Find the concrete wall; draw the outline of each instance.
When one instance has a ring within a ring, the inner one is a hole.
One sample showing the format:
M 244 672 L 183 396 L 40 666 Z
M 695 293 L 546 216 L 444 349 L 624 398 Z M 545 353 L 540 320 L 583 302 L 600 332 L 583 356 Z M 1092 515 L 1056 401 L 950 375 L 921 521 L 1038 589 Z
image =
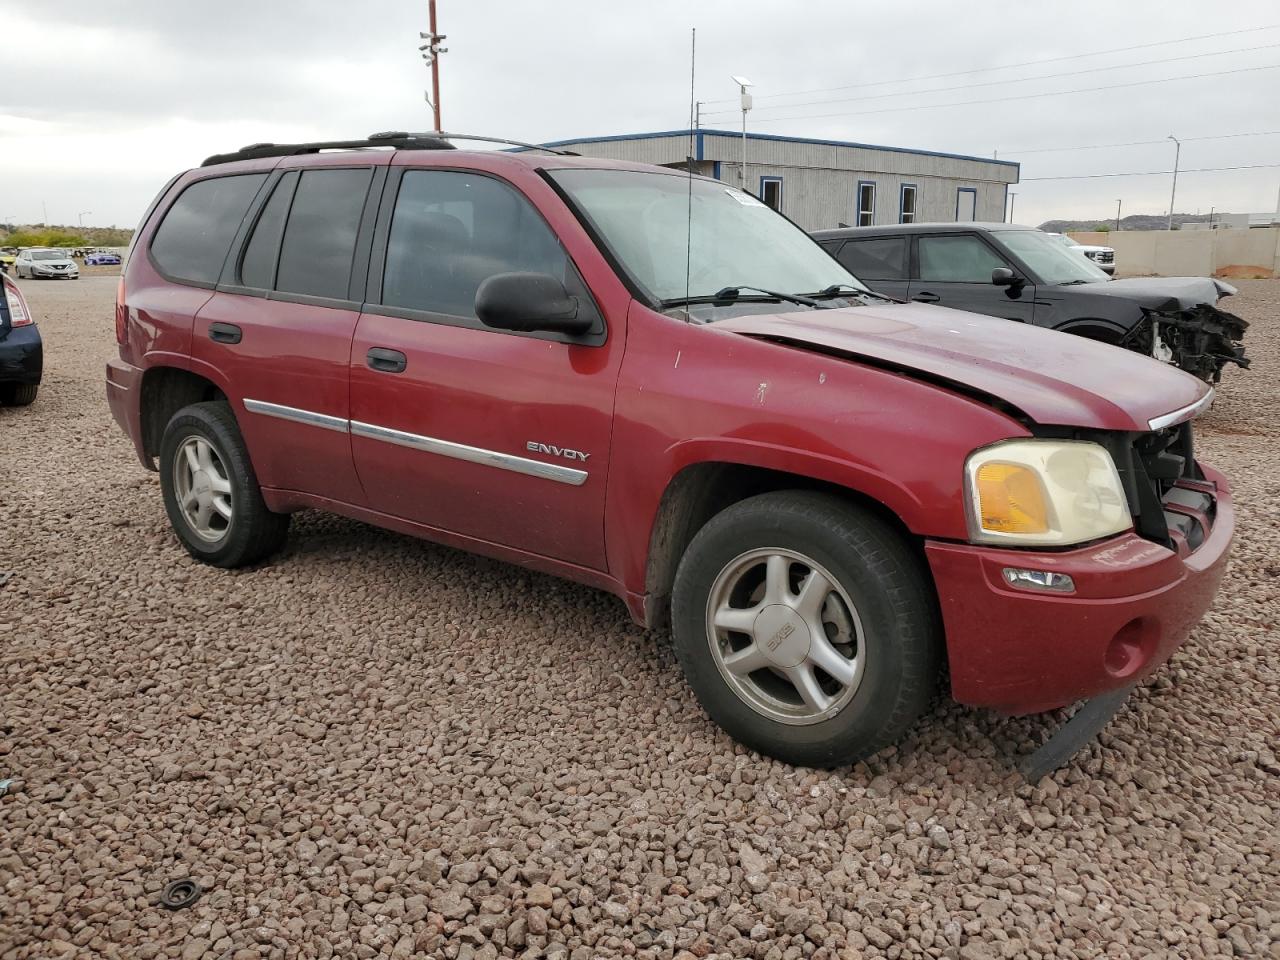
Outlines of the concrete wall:
M 1157 275 L 1164 276 L 1280 277 L 1280 227 L 1266 228 L 1177 231 L 1078 232 L 1069 234 L 1080 243 L 1112 246 L 1116 251 L 1117 275 L 1128 276 Z

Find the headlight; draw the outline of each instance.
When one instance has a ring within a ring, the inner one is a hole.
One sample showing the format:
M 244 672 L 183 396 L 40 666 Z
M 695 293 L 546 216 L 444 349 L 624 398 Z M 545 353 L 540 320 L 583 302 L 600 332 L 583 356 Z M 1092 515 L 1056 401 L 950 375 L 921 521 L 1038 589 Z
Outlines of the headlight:
M 965 464 L 969 536 L 975 542 L 1031 546 L 1060 546 L 1080 543 L 1109 536 L 1131 528 L 1132 523 L 1120 477 L 1110 454 L 1101 446 L 1091 442 L 1030 439 L 1003 442 L 972 453 Z

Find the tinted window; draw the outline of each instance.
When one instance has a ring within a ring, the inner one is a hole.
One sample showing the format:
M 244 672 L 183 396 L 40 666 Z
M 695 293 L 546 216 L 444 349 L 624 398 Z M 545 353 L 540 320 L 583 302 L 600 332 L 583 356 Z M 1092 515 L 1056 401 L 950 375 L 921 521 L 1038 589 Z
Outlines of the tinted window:
M 270 198 L 262 210 L 246 247 L 241 267 L 241 283 L 246 286 L 264 289 L 273 289 L 277 260 L 286 219 L 298 177 L 296 171 L 285 175 L 277 184 Z
M 277 274 L 276 289 L 282 292 L 340 299 L 347 298 L 355 243 L 372 169 L 307 170 L 302 173 L 296 189 L 283 238 Z
M 921 280 L 984 283 L 990 283 L 993 269 L 1009 265 L 975 235 L 953 235 L 946 236 L 920 237 L 918 247 L 920 266 L 919 272 Z
M 862 280 L 897 280 L 906 278 L 906 256 L 907 242 L 905 237 L 879 237 L 846 242 L 837 255 L 838 260 L 853 274 Z
M 569 284 L 571 266 L 555 235 L 528 202 L 508 186 L 492 178 L 457 172 L 407 170 L 401 183 L 392 220 L 383 285 L 382 304 L 462 317 L 474 317 L 475 294 L 481 282 L 494 274 L 516 271 L 548 273 Z
M 232 241 L 254 196 L 266 177 L 266 173 L 212 178 L 198 181 L 187 187 L 168 210 L 152 241 L 151 255 L 164 274 L 177 279 L 210 283 L 217 281 Z

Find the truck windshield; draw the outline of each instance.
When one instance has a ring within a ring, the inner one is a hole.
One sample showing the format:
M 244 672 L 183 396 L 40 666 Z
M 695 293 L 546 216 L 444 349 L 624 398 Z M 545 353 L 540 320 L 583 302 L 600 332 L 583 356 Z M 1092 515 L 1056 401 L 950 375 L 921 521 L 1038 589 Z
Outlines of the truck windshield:
M 562 169 L 549 171 L 633 281 L 654 298 L 664 302 L 713 297 L 726 289 L 741 288 L 745 296 L 749 287 L 791 294 L 817 294 L 839 284 L 862 291 L 866 288 L 800 229 L 752 196 L 720 182 L 671 174 L 605 169 Z
M 1112 279 L 1105 272 L 1086 258 L 1047 234 L 1036 230 L 995 230 L 989 235 L 997 243 L 1022 261 L 1037 277 L 1039 282 L 1050 285 L 1074 283 L 1104 282 Z
M 58 250 L 39 250 L 31 252 L 30 257 L 33 260 L 47 261 L 48 260 L 64 260 L 68 258 L 68 254 L 64 251 Z

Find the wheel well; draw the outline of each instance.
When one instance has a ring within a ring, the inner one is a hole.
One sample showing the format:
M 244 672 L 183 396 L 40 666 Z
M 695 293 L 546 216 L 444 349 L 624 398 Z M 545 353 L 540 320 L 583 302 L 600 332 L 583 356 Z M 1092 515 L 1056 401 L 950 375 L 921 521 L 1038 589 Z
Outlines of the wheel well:
M 1059 331 L 1114 345 L 1119 343 L 1124 335 L 1125 331 L 1112 322 L 1096 319 L 1083 319 L 1070 321 L 1056 328 Z
M 733 504 L 759 494 L 787 490 L 812 490 L 828 492 L 876 513 L 902 534 L 904 540 L 924 562 L 923 541 L 911 532 L 898 516 L 878 501 L 849 488 L 797 474 L 734 463 L 712 462 L 691 465 L 678 473 L 669 484 L 661 499 L 651 534 L 646 571 L 645 623 L 652 628 L 669 617 L 670 596 L 678 565 L 692 539 L 710 519 Z
M 156 367 L 146 371 L 142 380 L 140 408 L 144 449 L 148 459 L 157 456 L 165 427 L 176 412 L 186 406 L 195 403 L 226 398 L 224 393 L 211 381 L 189 371 L 168 367 Z

